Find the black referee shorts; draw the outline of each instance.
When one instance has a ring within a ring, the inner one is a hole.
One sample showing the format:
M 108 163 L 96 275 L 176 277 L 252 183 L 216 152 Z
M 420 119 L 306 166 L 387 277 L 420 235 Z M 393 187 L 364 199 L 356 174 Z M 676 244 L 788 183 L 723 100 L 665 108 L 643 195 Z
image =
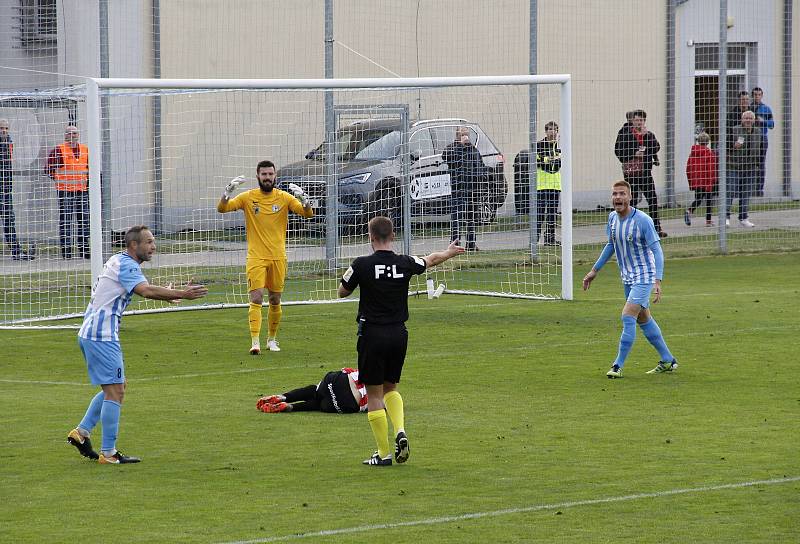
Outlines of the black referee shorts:
M 381 385 L 385 382 L 399 383 L 407 349 L 408 331 L 403 323 L 387 325 L 364 324 L 361 337 L 359 335 L 357 345 L 358 359 L 359 381 L 367 385 Z

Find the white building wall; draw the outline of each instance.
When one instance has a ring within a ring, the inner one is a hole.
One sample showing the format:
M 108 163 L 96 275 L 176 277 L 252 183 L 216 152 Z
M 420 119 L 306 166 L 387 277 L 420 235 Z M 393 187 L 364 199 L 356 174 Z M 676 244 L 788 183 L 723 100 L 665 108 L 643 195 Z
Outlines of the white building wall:
M 694 138 L 695 114 L 695 43 L 719 43 L 719 2 L 707 0 L 691 0 L 678 6 L 676 17 L 676 71 L 675 184 L 676 192 L 688 192 L 688 184 L 685 174 L 685 166 Z M 782 2 L 777 0 L 728 0 L 728 14 L 734 25 L 728 29 L 727 40 L 729 44 L 743 43 L 756 45 L 755 63 L 749 63 L 745 91 L 757 86 L 764 88 L 764 100 L 772 109 L 777 120 L 782 114 L 780 100 L 782 81 L 781 54 L 781 29 L 779 25 L 782 14 Z M 782 139 L 776 122 L 776 128 L 769 133 L 769 146 L 765 189 L 767 196 L 779 196 L 781 191 L 782 161 Z M 728 110 L 736 105 L 728 103 Z
M 19 10 L 15 7 L 18 3 L 7 0 L 0 2 L 0 57 L 2 61 L 0 69 L 0 80 L 4 89 L 21 89 L 46 88 L 55 85 L 55 77 L 49 73 L 55 70 L 55 55 L 50 51 L 44 51 L 35 46 L 23 47 L 19 40 L 20 30 L 14 27 L 18 25 L 16 18 L 19 14 Z
M 574 78 L 574 175 L 577 206 L 592 206 L 607 199 L 609 183 L 621 175 L 620 166 L 613 153 L 614 138 L 629 109 L 642 108 L 650 113 L 649 126 L 663 142 L 665 133 L 665 9 L 661 3 L 617 0 L 614 7 L 570 0 L 539 2 L 539 73 L 572 73 Z M 392 1 L 349 0 L 335 3 L 334 77 L 375 77 L 528 73 L 528 3 L 508 0 L 493 2 L 442 2 L 421 4 L 419 18 L 414 10 Z M 274 11 L 261 2 L 238 0 L 225 9 L 217 2 L 196 3 L 178 0 L 162 4 L 163 77 L 323 77 L 323 2 L 308 0 L 274 4 L 275 20 L 263 15 Z M 426 102 L 417 110 L 412 102 L 412 114 L 423 116 L 469 117 L 482 125 L 505 154 L 511 196 L 513 157 L 528 144 L 527 123 L 499 126 L 496 111 L 504 105 L 486 103 L 483 110 L 458 111 L 459 97 L 450 104 Z M 558 116 L 558 94 L 555 89 L 540 89 L 537 138 L 543 137 L 543 123 Z M 522 89 L 515 116 L 523 121 L 528 116 L 526 91 Z M 321 133 L 307 130 L 305 149 L 317 143 Z M 206 171 L 222 180 L 230 173 L 212 165 Z M 277 135 L 273 142 L 265 141 L 265 149 L 280 147 L 282 135 Z M 295 151 L 295 157 L 274 156 L 282 164 L 303 157 Z M 185 26 L 185 13 L 194 7 L 191 29 Z M 663 169 L 654 171 L 658 186 L 663 189 Z M 319 99 L 314 104 L 316 119 L 322 119 Z M 166 199 L 185 198 L 177 191 Z M 464 105 L 475 97 L 464 96 Z M 599 36 L 615 37 L 599 41 Z
M 111 148 L 111 157 L 105 162 L 111 166 L 106 181 L 110 184 L 115 206 L 111 219 L 112 228 L 120 229 L 137 222 L 152 223 L 154 173 L 152 165 L 152 124 L 150 114 L 150 99 L 142 98 L 137 100 L 126 100 L 124 105 L 112 98 L 109 102 L 109 128 L 112 141 L 125 143 Z M 151 4 L 137 0 L 108 0 L 108 77 L 152 77 L 153 71 Z M 61 0 L 66 24 L 59 28 L 59 63 L 61 67 L 61 86 L 82 85 L 87 77 L 101 77 L 99 0 Z M 80 109 L 78 124 L 82 132 L 82 142 L 88 142 L 86 131 L 86 112 L 84 104 Z

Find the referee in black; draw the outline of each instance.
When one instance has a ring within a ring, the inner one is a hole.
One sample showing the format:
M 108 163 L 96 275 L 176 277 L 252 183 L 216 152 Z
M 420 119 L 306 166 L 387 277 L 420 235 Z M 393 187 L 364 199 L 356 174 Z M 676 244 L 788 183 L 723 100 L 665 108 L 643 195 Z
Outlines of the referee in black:
M 357 319 L 358 327 L 357 345 L 359 380 L 366 385 L 368 401 L 368 420 L 379 449 L 363 464 L 377 466 L 392 466 L 389 442 L 387 412 L 395 433 L 395 461 L 403 464 L 410 454 L 408 439 L 404 429 L 404 412 L 402 398 L 397 390 L 407 349 L 408 334 L 405 324 L 409 316 L 407 303 L 409 284 L 412 276 L 424 273 L 428 269 L 466 251 L 454 240 L 445 251 L 433 253 L 423 258 L 396 254 L 392 248 L 394 234 L 391 219 L 379 216 L 370 220 L 368 228 L 373 254 L 355 259 L 342 277 L 338 292 L 340 298 L 347 297 L 360 285 L 361 289 Z

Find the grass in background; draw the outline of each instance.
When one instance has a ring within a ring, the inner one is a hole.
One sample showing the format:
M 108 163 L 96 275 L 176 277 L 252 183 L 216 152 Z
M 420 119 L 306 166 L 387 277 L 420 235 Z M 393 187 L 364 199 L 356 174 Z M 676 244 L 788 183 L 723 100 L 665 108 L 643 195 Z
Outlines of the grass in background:
M 800 481 L 571 506 L 565 503 L 800 476 L 797 427 L 800 392 L 795 370 L 800 291 L 793 276 L 800 267 L 800 254 L 668 260 L 663 301 L 653 311 L 682 366 L 674 375 L 646 376 L 658 357 L 639 333 L 622 380 L 606 380 L 605 373 L 616 352 L 622 295 L 616 270 L 610 265 L 586 294 L 577 290 L 574 302 L 527 301 L 446 295 L 437 301 L 411 298 L 410 350 L 402 384 L 413 455 L 408 464 L 380 469 L 359 464 L 375 447 L 364 415 L 262 414 L 254 409 L 256 397 L 319 381 L 326 371 L 355 364 L 355 304 L 286 307 L 281 332 L 283 352 L 250 358 L 245 309 L 125 317 L 122 334 L 129 385 L 122 414 L 119 448 L 144 460 L 139 466 L 107 467 L 82 459 L 65 441 L 66 432 L 78 423 L 95 388 L 89 387 L 74 331 L 0 331 L 5 350 L 0 363 L 0 411 L 6 431 L 0 455 L 0 542 L 77 541 L 103 534 L 119 542 L 226 542 L 263 539 L 287 542 L 294 534 L 343 529 L 342 534 L 302 538 L 302 542 L 689 542 L 792 542 L 800 530 Z M 421 523 L 353 533 L 350 528 L 373 524 Z M 491 517 L 434 520 L 491 511 Z M 587 265 L 574 270 L 579 281 Z

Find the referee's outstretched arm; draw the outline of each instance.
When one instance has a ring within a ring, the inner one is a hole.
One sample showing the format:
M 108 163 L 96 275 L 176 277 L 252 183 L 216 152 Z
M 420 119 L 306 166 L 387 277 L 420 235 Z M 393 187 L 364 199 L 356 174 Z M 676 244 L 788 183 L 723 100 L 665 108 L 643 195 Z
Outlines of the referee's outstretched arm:
M 455 256 L 465 252 L 465 248 L 459 245 L 459 240 L 453 240 L 446 250 L 432 253 L 424 257 L 428 269 L 442 263 Z

